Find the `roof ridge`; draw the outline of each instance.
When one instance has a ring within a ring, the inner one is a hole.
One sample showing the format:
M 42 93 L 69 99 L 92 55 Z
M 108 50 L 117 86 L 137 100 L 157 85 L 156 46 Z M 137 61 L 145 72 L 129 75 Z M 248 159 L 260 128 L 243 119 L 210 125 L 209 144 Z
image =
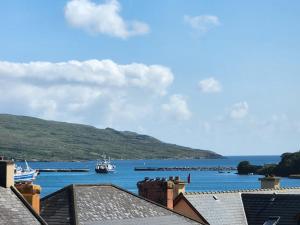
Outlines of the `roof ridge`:
M 69 188 L 72 190 L 67 194 L 69 194 L 70 200 L 71 205 L 69 206 L 71 210 L 72 215 L 73 213 L 73 218 L 70 219 L 74 220 L 72 222 L 72 224 L 77 225 L 78 223 L 78 213 L 77 213 L 78 211 L 76 201 L 76 195 L 77 195 L 75 191 L 75 186 L 77 185 L 71 184 Z
M 68 185 L 50 194 L 45 196 L 42 198 L 41 197 L 41 201 L 43 201 L 49 198 L 54 196 L 59 193 L 64 191 L 72 189 L 70 190 L 72 191 L 73 184 L 69 184 L 71 185 Z
M 117 185 L 111 184 L 111 186 L 119 190 L 119 191 L 123 191 L 129 194 L 142 200 L 146 201 L 155 205 L 159 207 L 169 211 L 173 213 L 186 218 L 190 220 L 195 221 L 199 223 L 199 221 L 198 221 L 193 218 L 187 216 L 182 213 L 178 212 L 168 208 L 169 207 L 167 207 L 156 202 L 139 195 L 129 191 L 130 190 L 127 190 Z
M 206 194 L 216 194 L 233 193 L 249 192 L 272 191 L 288 190 L 291 189 L 300 189 L 300 186 L 298 186 L 293 187 L 284 187 L 278 188 L 260 189 L 262 188 L 254 189 L 241 189 L 233 190 L 209 191 L 190 192 L 185 192 L 184 195 L 189 195 Z
M 47 225 L 47 223 L 32 207 L 24 197 L 18 190 L 18 189 L 13 186 L 11 186 L 10 189 L 15 195 L 29 211 L 40 223 L 40 224 L 45 225 Z

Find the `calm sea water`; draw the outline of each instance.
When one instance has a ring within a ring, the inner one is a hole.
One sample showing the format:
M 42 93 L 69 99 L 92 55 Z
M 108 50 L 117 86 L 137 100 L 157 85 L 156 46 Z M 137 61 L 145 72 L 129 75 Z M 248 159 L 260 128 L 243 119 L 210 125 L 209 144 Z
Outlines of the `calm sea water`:
M 91 172 L 83 173 L 41 173 L 34 182 L 42 186 L 42 196 L 47 195 L 69 184 L 88 184 L 111 183 L 119 186 L 133 192 L 137 192 L 137 188 L 136 183 L 146 177 L 154 178 L 159 177 L 180 176 L 182 180 L 186 180 L 189 173 L 191 174 L 191 183 L 186 186 L 186 191 L 216 191 L 242 189 L 250 189 L 259 188 L 260 184 L 258 180 L 259 176 L 253 175 L 247 176 L 243 176 L 233 173 L 219 173 L 215 171 L 150 171 L 144 172 L 134 171 L 134 167 L 145 166 L 161 167 L 182 166 L 237 166 L 238 163 L 243 160 L 247 160 L 254 164 L 260 165 L 268 163 L 277 163 L 281 160 L 279 156 L 232 156 L 225 159 L 186 160 L 116 160 L 112 162 L 117 166 L 117 170 L 115 173 L 105 174 L 98 174 L 94 172 L 95 161 L 81 162 L 31 162 L 29 163 L 32 168 L 89 168 Z M 300 186 L 300 180 L 294 179 L 283 178 L 281 182 L 282 186 Z

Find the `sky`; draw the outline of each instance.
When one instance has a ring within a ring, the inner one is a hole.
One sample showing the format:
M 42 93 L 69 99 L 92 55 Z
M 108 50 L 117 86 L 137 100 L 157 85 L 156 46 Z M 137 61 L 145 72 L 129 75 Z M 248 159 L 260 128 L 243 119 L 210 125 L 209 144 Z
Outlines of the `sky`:
M 273 0 L 232 1 L 220 0 L 153 0 L 149 1 L 131 0 L 56 0 L 0 0 L 0 113 L 31 116 L 52 120 L 86 124 L 101 128 L 110 127 L 119 130 L 127 130 L 150 135 L 166 142 L 201 149 L 208 149 L 224 155 L 275 155 L 299 150 L 300 122 L 300 25 L 300 2 L 296 0 L 285 1 Z

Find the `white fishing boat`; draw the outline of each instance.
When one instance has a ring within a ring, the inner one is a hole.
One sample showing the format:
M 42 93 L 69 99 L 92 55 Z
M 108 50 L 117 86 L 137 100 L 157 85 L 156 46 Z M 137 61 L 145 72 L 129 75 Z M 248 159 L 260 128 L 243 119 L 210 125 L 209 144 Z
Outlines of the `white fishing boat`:
M 95 166 L 95 171 L 98 173 L 105 173 L 114 172 L 116 168 L 116 166 L 112 164 L 111 160 L 110 159 L 109 157 L 107 160 L 105 155 L 102 155 L 102 159 L 97 161 L 96 168 Z
M 32 181 L 35 179 L 38 174 L 38 171 L 34 169 L 30 168 L 26 160 L 25 159 L 26 168 L 22 168 L 21 166 L 16 166 L 15 169 L 14 178 L 15 182 Z

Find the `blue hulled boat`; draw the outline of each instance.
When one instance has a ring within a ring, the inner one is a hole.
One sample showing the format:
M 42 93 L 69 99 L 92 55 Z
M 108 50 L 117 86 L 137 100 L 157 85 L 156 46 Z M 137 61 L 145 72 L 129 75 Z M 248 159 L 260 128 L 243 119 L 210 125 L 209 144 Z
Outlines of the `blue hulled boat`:
M 15 171 L 14 178 L 15 182 L 32 181 L 35 179 L 38 174 L 38 171 L 34 169 L 30 168 L 27 162 L 28 161 L 25 161 L 26 167 L 24 170 L 21 166 L 16 166 Z

